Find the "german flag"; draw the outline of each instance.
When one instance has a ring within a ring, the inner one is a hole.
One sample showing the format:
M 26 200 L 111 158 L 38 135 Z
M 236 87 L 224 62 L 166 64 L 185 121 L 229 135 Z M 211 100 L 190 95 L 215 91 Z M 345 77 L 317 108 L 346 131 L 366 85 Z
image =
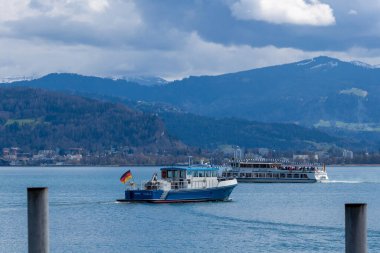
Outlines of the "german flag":
M 120 181 L 124 184 L 129 180 L 132 178 L 132 174 L 130 170 L 129 170 L 123 174 L 120 178 Z

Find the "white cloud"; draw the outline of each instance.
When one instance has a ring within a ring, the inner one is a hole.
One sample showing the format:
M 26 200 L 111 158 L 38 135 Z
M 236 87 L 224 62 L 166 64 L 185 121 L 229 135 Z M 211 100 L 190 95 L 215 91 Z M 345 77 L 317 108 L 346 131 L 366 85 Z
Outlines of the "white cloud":
M 101 12 L 105 10 L 105 9 L 109 7 L 109 4 L 107 0 L 89 0 L 88 2 L 91 9 L 97 12 Z
M 335 19 L 332 8 L 327 4 L 322 3 L 317 0 L 273 0 L 239 0 L 231 5 L 232 14 L 238 19 L 247 20 L 257 20 L 271 23 L 280 24 L 286 23 L 290 24 L 301 25 L 324 26 L 335 24 Z
M 74 1 L 70 0 L 14 0 L 21 1 L 19 5 L 13 5 L 9 4 L 4 0 L 0 0 L 0 6 L 5 8 L 0 10 L 6 12 L 8 16 L 0 17 L 0 36 L 23 39 L 33 39 L 37 38 L 48 41 L 58 41 L 62 43 L 72 44 L 77 43 L 94 45 L 101 44 L 109 46 L 109 45 L 126 43 L 131 40 L 144 29 L 144 24 L 140 13 L 136 6 L 135 2 L 131 0 L 78 0 Z M 24 12 L 29 14 L 23 15 Z
M 352 88 L 350 89 L 342 90 L 338 93 L 340 94 L 353 95 L 358 96 L 363 98 L 367 97 L 368 93 L 368 91 L 357 88 Z
M 29 8 L 30 0 L 11 0 L 13 1 L 5 0 L 0 0 L 0 23 L 5 21 L 12 21 L 22 19 L 24 18 L 33 16 L 37 14 L 37 12 L 32 10 Z
M 138 17 L 133 14 L 138 14 L 133 0 L 113 0 L 112 4 L 107 0 L 27 0 L 0 0 L 0 23 L 6 21 L 19 21 L 24 19 L 33 17 L 36 18 L 42 18 L 47 17 L 54 18 L 59 17 L 67 20 L 90 21 L 96 23 L 96 19 L 101 15 L 108 15 L 113 16 L 114 19 L 126 19 L 130 20 L 130 23 L 134 23 Z M 120 15 L 116 10 L 123 11 L 125 16 Z M 113 10 L 109 10 L 112 6 Z
M 73 20 L 86 20 L 103 12 L 104 12 L 110 7 L 110 3 L 106 0 L 74 0 L 76 1 L 68 0 L 32 0 L 32 7 L 40 12 L 41 15 L 52 17 L 66 17 Z M 133 5 L 133 1 L 125 1 L 126 5 L 131 4 Z M 116 5 L 120 3 L 119 1 L 114 1 Z
M 351 15 L 357 15 L 358 13 L 356 10 L 352 9 L 350 10 L 349 10 L 348 14 Z

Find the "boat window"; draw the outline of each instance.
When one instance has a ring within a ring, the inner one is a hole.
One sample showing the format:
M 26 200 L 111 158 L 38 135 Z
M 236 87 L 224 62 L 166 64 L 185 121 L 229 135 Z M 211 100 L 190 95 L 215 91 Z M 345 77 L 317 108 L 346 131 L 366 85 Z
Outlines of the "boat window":
M 217 172 L 215 171 L 212 172 L 212 177 L 217 177 Z
M 178 178 L 179 174 L 179 171 L 173 171 L 173 176 L 174 178 Z
M 253 173 L 253 177 L 256 178 L 258 177 L 258 174 L 257 173 Z
M 246 173 L 246 177 L 250 178 L 251 176 L 252 178 L 252 174 L 250 173 Z
M 210 174 L 211 172 L 210 171 L 206 171 L 205 173 L 205 177 L 210 177 L 211 175 Z
M 299 174 L 294 174 L 294 178 L 299 178 Z
M 285 174 L 283 173 L 281 173 L 280 176 L 280 178 L 285 178 Z
M 292 178 L 292 174 L 287 174 L 287 178 Z
M 198 177 L 198 171 L 193 171 L 193 177 Z
M 186 175 L 185 171 L 180 171 L 180 178 L 185 178 L 186 176 Z
M 305 174 L 301 174 L 301 178 L 307 178 L 307 175 Z
M 167 171 L 166 170 L 162 170 L 161 173 L 161 178 L 164 179 L 165 179 L 167 175 Z
M 279 174 L 275 173 L 273 174 L 273 178 L 279 178 Z
M 170 171 L 167 172 L 167 177 L 169 178 L 173 178 L 173 171 L 168 170 Z
M 199 177 L 203 177 L 203 172 L 199 172 L 198 176 L 199 174 Z
M 267 173 L 267 176 L 268 178 L 272 178 L 272 173 Z
M 240 173 L 240 177 L 245 177 L 245 174 L 244 173 Z

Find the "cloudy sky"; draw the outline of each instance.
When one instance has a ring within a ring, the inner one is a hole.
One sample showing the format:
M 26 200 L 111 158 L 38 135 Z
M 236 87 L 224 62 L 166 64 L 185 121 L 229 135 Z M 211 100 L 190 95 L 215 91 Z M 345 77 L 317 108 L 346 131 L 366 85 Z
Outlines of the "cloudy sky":
M 358 60 L 372 64 L 380 64 L 380 0 L 192 0 L 0 0 L 0 77 L 38 76 L 53 72 L 70 72 L 88 75 L 107 76 L 139 75 L 158 76 L 172 80 L 192 75 L 212 75 L 296 61 L 323 55 L 339 58 L 345 60 Z

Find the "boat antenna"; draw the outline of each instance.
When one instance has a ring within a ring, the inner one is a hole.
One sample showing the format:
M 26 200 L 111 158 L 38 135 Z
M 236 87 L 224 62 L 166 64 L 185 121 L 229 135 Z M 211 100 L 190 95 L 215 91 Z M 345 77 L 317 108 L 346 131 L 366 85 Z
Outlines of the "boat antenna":
M 191 160 L 192 156 L 188 156 L 188 165 L 190 168 L 191 164 Z

